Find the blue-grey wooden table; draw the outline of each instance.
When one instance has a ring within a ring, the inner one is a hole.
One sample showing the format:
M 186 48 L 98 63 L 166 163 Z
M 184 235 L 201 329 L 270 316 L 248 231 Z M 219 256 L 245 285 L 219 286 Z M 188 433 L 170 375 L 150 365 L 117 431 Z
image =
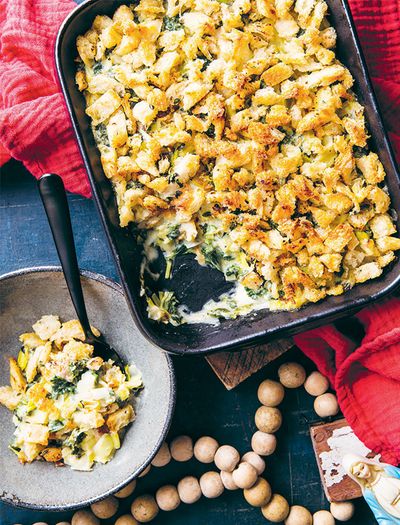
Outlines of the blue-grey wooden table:
M 169 437 L 185 433 L 195 438 L 205 434 L 214 436 L 219 442 L 233 444 L 243 453 L 250 449 L 250 440 L 255 428 L 253 417 L 258 404 L 256 392 L 260 380 L 265 377 L 273 377 L 279 364 L 289 356 L 285 356 L 248 380 L 231 392 L 227 392 L 202 358 L 175 358 L 178 389 L 177 406 Z M 18 163 L 11 161 L 1 170 L 0 231 L 0 274 L 21 268 L 59 263 L 34 180 Z M 309 435 L 309 426 L 316 418 L 312 405 L 312 398 L 300 389 L 288 392 L 282 407 L 285 422 L 278 434 L 278 451 L 266 460 L 267 466 L 265 475 L 275 491 L 285 496 L 291 504 L 301 504 L 313 511 L 329 507 L 323 493 Z M 225 494 L 217 500 L 202 499 L 195 505 L 182 505 L 174 512 L 160 514 L 153 523 L 163 525 L 259 525 L 268 523 L 258 510 L 247 505 L 240 491 Z M 81 268 L 97 272 L 118 280 L 111 254 L 93 202 L 76 195 L 68 195 L 76 239 L 78 256 Z M 172 463 L 163 469 L 153 468 L 149 475 L 139 482 L 135 494 L 149 491 L 153 492 L 162 484 L 178 482 L 180 478 L 188 474 L 201 475 L 208 468 L 193 461 L 181 464 Z M 0 525 L 29 525 L 43 521 L 51 525 L 71 518 L 72 512 L 53 514 L 16 509 L 0 503 Z M 357 500 L 355 517 L 348 523 L 352 525 L 374 525 L 375 521 L 363 500 Z M 289 353 L 291 358 L 301 361 L 309 370 L 313 368 L 311 363 L 302 356 L 297 349 Z M 120 514 L 128 511 L 130 502 L 121 500 Z M 114 523 L 115 519 L 102 522 L 108 525 Z

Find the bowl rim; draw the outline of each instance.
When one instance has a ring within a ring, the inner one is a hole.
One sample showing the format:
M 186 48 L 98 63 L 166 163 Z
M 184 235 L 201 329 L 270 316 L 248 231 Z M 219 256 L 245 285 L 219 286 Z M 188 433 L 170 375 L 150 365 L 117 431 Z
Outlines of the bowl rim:
M 53 512 L 81 509 L 116 493 L 136 478 L 148 467 L 160 448 L 170 428 L 176 404 L 176 379 L 174 367 L 171 356 L 164 350 L 148 340 L 148 344 L 153 344 L 159 351 L 163 353 L 166 359 L 169 374 L 170 384 L 170 400 L 168 406 L 168 411 L 162 430 L 155 446 L 144 463 L 138 468 L 131 473 L 127 479 L 117 485 L 112 489 L 105 492 L 100 495 L 83 500 L 78 503 L 63 505 L 41 505 L 20 500 L 18 497 L 0 492 L 0 500 L 14 507 L 43 511 L 55 511 Z M 47 272 L 62 273 L 62 266 L 52 265 L 47 266 L 39 266 L 22 268 L 0 275 L 0 282 L 15 278 L 24 275 Z M 109 287 L 121 294 L 126 299 L 121 286 L 110 278 L 96 272 L 80 269 L 80 275 L 88 279 L 96 281 Z M 132 319 L 133 325 L 137 328 L 135 324 Z

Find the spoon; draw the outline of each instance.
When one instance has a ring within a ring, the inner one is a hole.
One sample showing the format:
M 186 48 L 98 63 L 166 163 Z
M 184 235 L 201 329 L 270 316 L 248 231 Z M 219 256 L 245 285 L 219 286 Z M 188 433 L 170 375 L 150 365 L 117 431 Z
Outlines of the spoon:
M 105 342 L 102 337 L 95 336 L 90 325 L 84 300 L 71 222 L 69 209 L 63 181 L 57 174 L 44 174 L 38 181 L 39 192 L 44 206 L 64 275 L 65 280 L 68 287 L 71 299 L 85 335 L 85 342 L 93 346 L 95 355 L 102 357 L 105 361 L 112 359 L 123 370 L 124 364 L 116 351 Z

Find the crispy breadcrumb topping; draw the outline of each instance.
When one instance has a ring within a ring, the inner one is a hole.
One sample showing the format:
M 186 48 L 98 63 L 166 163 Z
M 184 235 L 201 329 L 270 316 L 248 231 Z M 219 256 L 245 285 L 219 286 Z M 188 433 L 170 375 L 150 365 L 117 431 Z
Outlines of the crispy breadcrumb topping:
M 199 263 L 218 268 L 235 286 L 234 291 L 206 305 L 205 321 L 212 317 L 235 317 L 257 308 L 294 309 L 329 295 L 339 295 L 357 284 L 377 277 L 394 258 L 400 244 L 389 210 L 390 200 L 385 185 L 385 171 L 376 153 L 370 151 L 363 109 L 352 92 L 353 76 L 335 57 L 336 32 L 327 19 L 327 4 L 321 0 L 141 0 L 138 4 L 119 7 L 112 17 L 97 15 L 90 30 L 77 38 L 78 62 L 76 85 L 84 94 L 105 175 L 112 180 L 118 203 L 121 226 L 136 223 L 145 238 L 145 254 L 157 246 L 167 259 L 167 277 L 173 276 L 173 260 L 177 253 L 194 252 Z M 148 297 L 150 317 L 166 323 L 195 322 L 195 317 L 180 307 L 170 292 Z

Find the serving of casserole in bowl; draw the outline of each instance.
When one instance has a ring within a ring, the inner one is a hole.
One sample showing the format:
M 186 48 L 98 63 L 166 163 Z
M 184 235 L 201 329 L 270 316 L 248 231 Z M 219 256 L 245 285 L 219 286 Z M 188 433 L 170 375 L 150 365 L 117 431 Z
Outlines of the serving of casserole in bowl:
M 59 32 L 56 53 L 58 72 L 93 189 L 118 265 L 132 312 L 145 335 L 167 350 L 179 353 L 196 353 L 243 346 L 274 336 L 291 333 L 352 312 L 396 287 L 399 276 L 396 252 L 400 247 L 398 236 L 399 181 L 388 141 L 385 135 L 346 3 L 315 0 L 280 1 L 256 0 L 169 2 L 143 0 L 135 4 L 89 0 L 72 13 Z
M 134 326 L 121 288 L 104 276 L 82 271 L 82 284 L 90 317 L 119 353 L 128 367 L 123 370 L 93 354 L 93 347 L 83 341 L 84 336 L 78 322 L 73 320 L 74 312 L 61 269 L 56 267 L 40 267 L 17 271 L 0 277 L 0 292 L 2 312 L 0 336 L 2 365 L 0 369 L 0 470 L 2 474 L 0 499 L 14 505 L 43 510 L 63 510 L 84 506 L 118 491 L 138 475 L 150 462 L 163 442 L 168 431 L 175 403 L 175 378 L 170 357 L 145 339 Z

